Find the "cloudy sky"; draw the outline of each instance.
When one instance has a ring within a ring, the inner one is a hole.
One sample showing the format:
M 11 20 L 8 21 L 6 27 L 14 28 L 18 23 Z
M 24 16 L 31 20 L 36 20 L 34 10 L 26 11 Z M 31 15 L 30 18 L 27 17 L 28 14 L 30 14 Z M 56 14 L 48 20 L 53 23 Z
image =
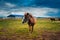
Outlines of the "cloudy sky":
M 39 17 L 37 16 L 42 17 L 60 17 L 60 0 L 0 0 L 0 16 L 7 16 L 11 14 L 18 15 L 22 15 L 26 12 L 28 12 L 32 14 L 33 15 Z

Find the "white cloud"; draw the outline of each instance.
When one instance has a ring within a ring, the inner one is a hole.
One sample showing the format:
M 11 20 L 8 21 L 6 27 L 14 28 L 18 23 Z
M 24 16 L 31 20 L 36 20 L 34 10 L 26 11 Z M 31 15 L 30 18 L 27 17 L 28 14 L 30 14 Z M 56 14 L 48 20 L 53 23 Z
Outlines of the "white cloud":
M 37 16 L 44 17 L 42 16 L 47 17 L 51 17 L 47 15 L 47 14 L 51 12 L 56 14 L 56 12 L 57 14 L 59 10 L 58 9 L 50 8 L 44 8 L 46 7 L 40 8 L 35 8 L 29 7 L 25 7 L 23 8 L 17 9 L 12 13 L 17 14 L 24 14 L 24 12 L 28 12 L 35 16 Z
M 14 7 L 17 6 L 11 3 L 5 3 L 6 6 L 10 7 Z
M 9 14 L 8 15 L 9 11 L 1 10 L 0 10 L 0 16 L 8 16 Z
M 46 14 L 52 13 L 56 14 L 60 11 L 58 9 L 50 8 L 42 7 L 44 8 L 39 8 L 27 7 L 22 7 L 24 8 L 14 9 L 10 10 L 10 13 L 6 11 L 2 10 L 0 10 L 0 16 L 3 15 L 7 16 L 9 14 L 22 15 L 24 15 L 25 12 L 28 12 L 37 17 L 39 16 L 40 17 L 51 17 Z
M 17 11 L 19 12 L 11 12 L 11 14 L 16 15 L 24 15 L 25 12 L 21 12 Z

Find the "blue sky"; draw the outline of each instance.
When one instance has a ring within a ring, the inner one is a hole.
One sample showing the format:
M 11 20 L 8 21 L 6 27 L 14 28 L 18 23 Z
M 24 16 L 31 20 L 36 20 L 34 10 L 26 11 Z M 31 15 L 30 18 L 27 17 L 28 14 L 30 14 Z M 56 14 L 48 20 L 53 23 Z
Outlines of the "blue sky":
M 35 16 L 46 17 L 60 17 L 60 0 L 0 0 L 0 16 L 7 16 L 11 14 L 22 15 L 26 12 L 28 12 Z

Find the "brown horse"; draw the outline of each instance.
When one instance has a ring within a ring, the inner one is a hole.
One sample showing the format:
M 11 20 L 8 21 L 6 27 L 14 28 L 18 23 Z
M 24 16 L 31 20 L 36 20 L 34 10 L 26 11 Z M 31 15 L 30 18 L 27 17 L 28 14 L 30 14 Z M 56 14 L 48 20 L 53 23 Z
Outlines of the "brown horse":
M 24 18 L 22 22 L 22 23 L 26 23 L 27 21 L 29 28 L 29 30 L 32 34 L 34 26 L 36 22 L 36 20 L 30 13 L 26 13 L 24 14 Z

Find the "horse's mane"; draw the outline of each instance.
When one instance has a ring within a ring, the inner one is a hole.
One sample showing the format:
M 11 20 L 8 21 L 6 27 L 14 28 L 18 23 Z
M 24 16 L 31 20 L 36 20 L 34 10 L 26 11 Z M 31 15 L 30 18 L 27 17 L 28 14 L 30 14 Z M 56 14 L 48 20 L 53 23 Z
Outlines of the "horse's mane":
M 34 17 L 30 14 L 28 15 L 32 18 Z
M 33 17 L 30 13 L 26 13 L 23 15 L 27 16 L 27 15 L 33 18 Z

